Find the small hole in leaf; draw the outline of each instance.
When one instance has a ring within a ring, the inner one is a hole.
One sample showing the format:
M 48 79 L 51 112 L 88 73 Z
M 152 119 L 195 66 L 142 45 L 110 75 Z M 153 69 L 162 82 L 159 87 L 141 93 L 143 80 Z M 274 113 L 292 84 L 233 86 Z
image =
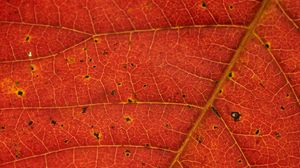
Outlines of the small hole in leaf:
M 131 153 L 130 150 L 126 149 L 124 152 L 124 154 L 126 157 L 130 157 Z
M 255 135 L 260 135 L 261 132 L 260 129 L 256 129 L 255 131 Z
M 96 65 L 95 65 L 93 66 L 92 67 L 92 68 L 96 68 Z
M 234 120 L 235 121 L 239 121 L 241 116 L 239 112 L 233 112 L 232 111 L 231 116 Z
M 122 86 L 122 83 L 121 82 L 117 82 L 117 86 Z
M 222 94 L 223 93 L 223 89 L 220 89 L 219 92 L 219 94 Z
M 25 42 L 30 42 L 31 38 L 31 36 L 30 35 L 26 35 L 25 40 Z
M 51 120 L 51 125 L 55 126 L 57 123 L 57 121 L 55 120 Z
M 131 124 L 133 121 L 133 120 L 130 116 L 126 115 L 125 117 L 124 115 L 124 119 L 127 124 Z
M 240 159 L 239 158 L 237 162 L 240 164 L 242 163 L 242 160 Z
M 206 9 L 207 7 L 207 6 L 206 2 L 202 1 L 201 6 L 202 8 Z
M 132 98 L 128 98 L 127 100 L 128 104 L 132 104 L 136 103 L 136 100 Z
M 89 79 L 91 77 L 89 75 L 85 75 L 84 77 L 85 79 Z
M 147 84 L 144 84 L 143 86 L 144 88 L 147 87 Z
M 22 90 L 18 90 L 17 93 L 18 96 L 20 97 L 24 96 L 24 91 Z
M 31 71 L 35 71 L 36 69 L 36 65 L 32 64 L 30 64 L 30 69 Z
M 231 11 L 233 9 L 233 5 L 230 5 L 228 6 Z
M 213 129 L 217 129 L 219 127 L 217 125 L 213 125 Z
M 93 37 L 93 39 L 95 43 L 99 43 L 99 38 L 95 37 Z
M 63 128 L 64 128 L 64 124 L 61 124 L 60 127 Z
M 271 46 L 269 42 L 267 42 L 264 44 L 265 48 L 269 49 Z
M 99 140 L 101 139 L 101 135 L 100 132 L 94 132 L 93 134 L 96 139 Z
M 233 78 L 234 74 L 233 72 L 229 72 L 228 74 L 228 78 L 231 78 L 229 79 Z
M 68 138 L 67 140 L 66 138 L 64 141 L 65 144 L 68 144 L 69 142 Z

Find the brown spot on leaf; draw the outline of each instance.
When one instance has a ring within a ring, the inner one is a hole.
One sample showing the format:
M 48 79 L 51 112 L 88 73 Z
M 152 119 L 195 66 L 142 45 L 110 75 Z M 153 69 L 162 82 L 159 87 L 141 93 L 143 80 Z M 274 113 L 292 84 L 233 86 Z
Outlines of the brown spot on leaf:
M 281 134 L 278 132 L 274 132 L 274 135 L 276 139 L 280 139 L 281 138 Z
M 95 131 L 93 134 L 94 137 L 98 140 L 100 140 L 102 136 L 100 132 Z
M 255 131 L 255 135 L 259 136 L 261 134 L 261 130 L 260 129 L 256 129 Z

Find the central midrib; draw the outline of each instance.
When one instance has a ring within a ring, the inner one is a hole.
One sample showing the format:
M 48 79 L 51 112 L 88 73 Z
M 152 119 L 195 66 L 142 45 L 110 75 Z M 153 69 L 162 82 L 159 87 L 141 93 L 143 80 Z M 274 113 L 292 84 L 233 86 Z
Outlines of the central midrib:
M 172 168 L 178 160 L 181 155 L 191 139 L 193 134 L 195 131 L 199 126 L 203 118 L 207 112 L 213 104 L 215 100 L 218 95 L 219 91 L 222 87 L 227 78 L 228 73 L 230 72 L 238 59 L 242 50 L 243 50 L 245 46 L 251 38 L 256 27 L 264 12 L 270 4 L 271 0 L 263 0 L 261 4 L 261 6 L 258 11 L 254 17 L 247 30 L 239 45 L 230 62 L 218 83 L 212 94 L 210 98 L 207 102 L 200 114 L 195 122 L 194 126 L 190 129 L 185 140 L 184 140 L 182 144 L 178 150 L 169 167 L 170 168 Z M 248 166 L 250 166 L 250 165 L 242 150 L 241 149 L 237 143 L 239 149 L 245 160 Z

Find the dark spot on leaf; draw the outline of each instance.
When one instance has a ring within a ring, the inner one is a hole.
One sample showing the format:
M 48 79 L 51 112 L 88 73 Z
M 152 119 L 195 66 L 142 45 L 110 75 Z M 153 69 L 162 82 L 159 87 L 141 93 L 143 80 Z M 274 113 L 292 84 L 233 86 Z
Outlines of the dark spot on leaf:
M 92 62 L 94 60 L 91 58 L 89 58 L 89 62 Z
M 53 125 L 53 126 L 57 124 L 57 121 L 55 120 L 51 120 L 51 125 Z
M 87 51 L 87 48 L 85 47 L 82 49 L 85 51 Z
M 189 104 L 188 103 L 187 108 L 191 109 L 189 108 L 191 108 L 193 107 Z
M 136 100 L 132 98 L 128 98 L 127 100 L 128 104 L 132 104 L 136 103 Z
M 239 158 L 237 162 L 240 164 L 242 163 L 242 160 L 240 159 Z
M 29 42 L 31 38 L 30 35 L 26 35 L 25 40 L 27 42 Z
M 101 54 L 105 56 L 108 55 L 108 51 L 106 49 L 102 51 Z
M 223 93 L 223 89 L 220 89 L 219 92 L 219 94 Z
M 87 112 L 87 108 L 89 107 L 85 106 L 83 107 L 82 108 L 82 113 L 86 113 Z
M 69 142 L 68 138 L 67 140 L 66 138 L 64 141 L 65 144 L 68 144 Z
M 270 47 L 270 43 L 268 42 L 266 43 L 265 43 L 264 47 L 265 45 L 265 48 L 269 49 Z
M 89 79 L 91 77 L 89 75 L 85 75 L 84 77 L 85 79 Z
M 164 126 L 166 128 L 170 129 L 171 127 L 169 123 L 165 123 Z
M 288 98 L 290 96 L 289 93 L 286 93 L 286 97 Z
M 143 162 L 141 162 L 142 166 L 143 166 L 147 165 Z
M 24 94 L 25 93 L 21 90 L 18 90 L 17 93 L 18 96 L 23 96 Z
M 150 143 L 149 145 L 148 143 L 144 145 L 146 149 L 147 148 L 150 148 Z
M 202 1 L 201 5 L 202 7 L 203 8 L 207 8 L 207 6 L 206 2 Z
M 232 78 L 234 76 L 233 72 L 229 72 L 228 75 L 229 78 Z
M 102 135 L 98 132 L 94 132 L 93 134 L 96 139 L 99 140 L 100 140 L 101 136 Z
M 202 136 L 198 135 L 196 135 L 195 140 L 200 144 L 203 142 L 204 138 Z
M 143 86 L 144 88 L 147 87 L 147 84 L 144 84 Z
M 285 110 L 285 107 L 283 106 L 280 107 L 281 110 Z
M 28 121 L 28 126 L 32 126 L 33 125 L 33 121 L 31 120 Z
M 64 128 L 64 124 L 59 125 L 63 128 Z
M 184 94 L 181 96 L 184 98 L 186 98 L 186 95 Z
M 217 129 L 219 127 L 217 125 L 213 125 L 213 129 Z
M 85 61 L 81 59 L 80 60 L 81 63 Z
M 117 82 L 118 87 L 119 86 L 122 86 L 122 83 L 121 82 Z
M 111 93 L 112 96 L 116 95 L 116 90 L 112 90 Z
M 126 157 L 130 157 L 131 153 L 130 150 L 126 149 L 124 152 L 124 154 Z
M 1 126 L 0 128 L 3 130 L 4 128 L 5 130 L 5 126 Z
M 231 116 L 234 120 L 235 121 L 239 121 L 241 116 L 239 112 L 233 112 L 232 111 Z
M 260 135 L 260 129 L 256 129 L 255 134 L 256 135 Z
M 92 68 L 96 68 L 96 65 L 95 65 L 93 66 L 92 67 Z
M 111 129 L 115 129 L 115 125 L 111 125 L 110 127 Z
M 126 115 L 125 117 L 124 115 L 124 119 L 126 123 L 131 124 L 133 120 L 130 116 Z
M 280 139 L 281 138 L 281 134 L 279 132 L 275 132 L 274 135 L 276 139 Z
M 231 11 L 233 9 L 233 5 L 230 5 L 228 6 Z

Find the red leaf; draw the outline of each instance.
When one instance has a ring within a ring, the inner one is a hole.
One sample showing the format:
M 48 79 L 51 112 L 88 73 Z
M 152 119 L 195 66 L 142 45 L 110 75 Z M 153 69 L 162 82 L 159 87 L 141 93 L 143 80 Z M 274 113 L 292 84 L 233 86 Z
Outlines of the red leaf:
M 130 0 L 91 0 L 87 1 L 63 0 L 26 0 L 2 0 L 0 4 L 0 96 L 0 167 L 122 167 L 296 167 L 300 167 L 300 109 L 299 105 L 300 83 L 300 36 L 299 32 L 300 18 L 300 1 L 290 0 L 202 0 Z

